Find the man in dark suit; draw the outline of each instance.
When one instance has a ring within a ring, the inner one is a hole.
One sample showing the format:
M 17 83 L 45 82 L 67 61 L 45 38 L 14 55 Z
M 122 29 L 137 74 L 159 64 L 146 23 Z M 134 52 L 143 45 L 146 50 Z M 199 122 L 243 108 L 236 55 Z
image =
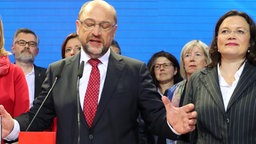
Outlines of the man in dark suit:
M 23 70 L 26 77 L 27 82 L 29 89 L 29 93 L 30 107 L 32 106 L 34 98 L 38 96 L 41 90 L 41 86 L 45 78 L 45 75 L 46 69 L 42 67 L 36 66 L 34 63 L 34 61 L 39 52 L 39 46 L 38 48 L 39 43 L 39 39 L 37 35 L 32 30 L 25 28 L 19 28 L 15 33 L 13 38 L 12 49 L 12 53 L 14 54 L 15 58 L 15 64 L 21 67 Z
M 42 91 L 29 112 L 17 117 L 13 120 L 0 104 L 0 111 L 3 121 L 3 137 L 7 139 L 13 139 L 16 132 L 27 129 L 27 127 L 42 103 L 54 82 L 56 77 L 58 77 L 56 84 L 49 96 L 45 102 L 36 118 L 30 126 L 29 130 L 43 130 L 50 125 L 55 115 L 58 119 L 57 143 L 62 144 L 72 144 L 77 143 L 88 144 L 92 143 L 97 144 L 138 144 L 138 128 L 136 120 L 140 111 L 146 123 L 155 134 L 164 136 L 173 139 L 177 139 L 178 135 L 193 131 L 195 127 L 197 114 L 194 110 L 194 105 L 190 104 L 179 108 L 174 107 L 170 102 L 167 97 L 163 97 L 161 102 L 161 97 L 157 92 L 146 66 L 143 62 L 116 54 L 109 48 L 115 34 L 117 27 L 117 22 L 115 9 L 104 1 L 96 0 L 85 3 L 80 10 L 76 24 L 77 28 L 77 32 L 81 41 L 82 47 L 80 54 L 61 60 L 50 65 L 46 73 L 46 78 L 42 86 Z M 89 77 L 92 69 L 98 69 L 100 73 L 100 83 L 96 114 L 91 125 L 84 116 L 83 110 L 88 110 L 88 104 L 84 101 L 87 88 L 89 82 L 91 82 Z M 79 81 L 78 74 L 81 68 L 80 62 L 85 61 L 83 75 Z M 92 66 L 87 62 L 93 60 L 101 61 L 96 68 Z M 59 74 L 62 71 L 60 78 Z

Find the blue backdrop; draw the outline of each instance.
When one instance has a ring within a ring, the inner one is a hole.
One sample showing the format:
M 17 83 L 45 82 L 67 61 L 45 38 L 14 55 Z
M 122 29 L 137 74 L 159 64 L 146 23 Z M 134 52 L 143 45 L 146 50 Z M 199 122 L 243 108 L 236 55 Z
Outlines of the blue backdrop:
M 118 19 L 118 30 L 115 38 L 119 43 L 122 50 L 122 54 L 131 57 L 141 60 L 147 63 L 152 54 L 161 50 L 167 51 L 175 55 L 179 59 L 181 49 L 185 43 L 193 39 L 198 39 L 203 41 L 209 45 L 211 41 L 215 24 L 220 16 L 229 10 L 234 9 L 247 12 L 255 21 L 256 17 L 256 1 L 254 0 L 194 0 L 106 0 L 116 8 Z M 31 29 L 37 33 L 40 39 L 40 52 L 36 60 L 36 64 L 40 66 L 46 67 L 53 62 L 61 59 L 61 44 L 68 33 L 75 32 L 75 21 L 81 6 L 86 1 L 76 0 L 21 0 L 0 0 L 0 15 L 4 23 L 5 37 L 5 48 L 10 51 L 13 34 L 18 28 L 25 27 Z M 13 62 L 13 55 L 11 59 Z

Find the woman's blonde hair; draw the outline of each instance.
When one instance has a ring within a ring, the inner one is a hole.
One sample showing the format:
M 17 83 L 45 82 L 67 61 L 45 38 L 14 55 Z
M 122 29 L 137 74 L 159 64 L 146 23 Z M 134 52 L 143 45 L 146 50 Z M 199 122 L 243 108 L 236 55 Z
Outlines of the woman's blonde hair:
M 9 52 L 4 49 L 4 36 L 3 25 L 1 17 L 0 20 L 0 56 L 5 56 L 11 54 Z
M 208 45 L 207 45 L 203 42 L 199 40 L 192 40 L 190 41 L 183 46 L 180 56 L 180 71 L 181 75 L 184 79 L 188 79 L 187 78 L 186 72 L 184 66 L 184 61 L 183 57 L 187 51 L 189 51 L 195 47 L 200 47 L 198 48 L 202 49 L 203 53 L 205 57 L 206 62 L 207 66 L 211 61 L 209 54 L 209 49 Z

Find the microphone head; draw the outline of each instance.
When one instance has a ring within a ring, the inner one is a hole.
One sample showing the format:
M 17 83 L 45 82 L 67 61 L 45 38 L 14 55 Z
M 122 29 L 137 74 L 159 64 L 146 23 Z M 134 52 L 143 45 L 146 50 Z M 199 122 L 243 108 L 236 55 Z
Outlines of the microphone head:
M 61 74 L 65 64 L 65 61 L 61 61 L 61 63 L 59 69 L 56 74 L 56 78 L 60 78 L 61 76 Z
M 76 75 L 80 78 L 79 79 L 82 77 L 84 68 L 84 61 L 82 61 L 79 67 L 78 74 Z

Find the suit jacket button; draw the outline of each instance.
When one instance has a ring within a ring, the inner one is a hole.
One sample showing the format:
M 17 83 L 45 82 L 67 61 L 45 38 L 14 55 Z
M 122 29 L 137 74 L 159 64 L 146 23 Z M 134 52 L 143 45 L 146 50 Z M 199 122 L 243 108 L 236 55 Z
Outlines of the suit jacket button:
M 91 134 L 89 134 L 89 139 L 92 140 L 93 139 L 93 135 Z
M 226 120 L 227 123 L 230 123 L 230 119 L 228 117 Z

